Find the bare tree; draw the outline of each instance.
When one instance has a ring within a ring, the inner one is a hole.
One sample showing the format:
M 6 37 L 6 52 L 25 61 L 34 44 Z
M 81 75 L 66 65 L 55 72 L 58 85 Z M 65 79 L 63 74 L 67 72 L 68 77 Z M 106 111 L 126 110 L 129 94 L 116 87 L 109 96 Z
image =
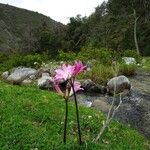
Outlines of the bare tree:
M 136 11 L 137 10 L 133 9 L 134 23 L 134 40 L 137 53 L 138 54 L 140 54 L 139 47 L 137 39 L 137 22 L 140 17 L 137 17 L 136 12 Z

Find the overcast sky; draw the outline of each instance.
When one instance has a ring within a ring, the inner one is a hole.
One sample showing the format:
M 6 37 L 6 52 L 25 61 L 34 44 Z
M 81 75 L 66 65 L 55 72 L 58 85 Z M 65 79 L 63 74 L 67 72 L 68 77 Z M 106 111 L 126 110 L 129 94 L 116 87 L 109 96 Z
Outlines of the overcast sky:
M 69 22 L 69 18 L 71 17 L 75 17 L 77 14 L 81 14 L 83 16 L 88 16 L 93 12 L 95 7 L 101 4 L 104 0 L 0 0 L 0 3 L 3 3 L 30 10 L 36 11 L 43 14 L 48 16 L 57 21 L 61 22 L 65 24 Z

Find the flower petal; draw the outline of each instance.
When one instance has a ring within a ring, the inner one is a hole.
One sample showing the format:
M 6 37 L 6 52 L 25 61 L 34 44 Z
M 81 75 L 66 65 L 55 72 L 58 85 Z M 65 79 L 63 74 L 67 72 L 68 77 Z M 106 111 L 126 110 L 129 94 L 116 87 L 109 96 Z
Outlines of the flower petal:
M 85 67 L 81 61 L 75 61 L 75 65 L 74 74 L 75 76 L 78 75 L 78 74 L 86 69 L 86 65 Z

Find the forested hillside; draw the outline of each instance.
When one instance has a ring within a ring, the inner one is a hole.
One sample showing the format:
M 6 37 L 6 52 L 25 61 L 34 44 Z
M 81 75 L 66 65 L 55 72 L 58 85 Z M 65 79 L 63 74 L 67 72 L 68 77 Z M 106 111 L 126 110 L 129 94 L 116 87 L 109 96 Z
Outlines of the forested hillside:
M 150 43 L 149 45 L 150 37 L 150 0 L 108 0 L 107 2 L 103 2 L 101 5 L 96 7 L 94 12 L 90 16 L 82 18 L 80 14 L 75 17 L 70 18 L 70 22 L 66 26 L 51 19 L 50 18 L 38 13 L 14 7 L 7 5 L 0 4 L 0 51 L 7 52 L 19 52 L 23 53 L 40 52 L 47 52 L 53 56 L 57 56 L 59 50 L 66 52 L 72 52 L 78 53 L 83 47 L 104 48 L 111 50 L 119 51 L 130 50 L 134 50 L 141 54 L 146 56 L 150 54 Z
M 39 12 L 35 12 L 15 7 L 9 5 L 1 4 L 0 5 L 0 51 L 7 53 L 7 54 L 11 52 L 15 53 L 18 52 L 24 53 L 36 51 L 40 51 L 42 46 L 43 33 L 47 34 L 53 38 L 51 38 L 53 41 L 54 35 L 55 35 L 59 36 L 59 32 L 60 34 L 62 29 L 63 30 L 64 25 L 55 21 L 48 17 L 38 13 Z
M 69 32 L 67 36 L 69 41 L 73 40 L 71 47 L 74 47 L 78 49 L 79 45 L 82 47 L 85 43 L 91 44 L 98 48 L 103 47 L 110 49 L 117 50 L 135 49 L 136 50 L 138 48 L 141 54 L 148 55 L 150 55 L 150 42 L 149 44 L 150 38 L 150 1 L 148 0 L 108 0 L 108 3 L 104 2 L 99 6 L 95 7 L 95 12 L 88 17 L 89 18 L 84 17 L 82 18 L 78 15 L 77 17 L 73 18 L 70 19 L 71 23 L 68 24 Z M 137 45 L 135 45 L 135 42 L 137 42 Z

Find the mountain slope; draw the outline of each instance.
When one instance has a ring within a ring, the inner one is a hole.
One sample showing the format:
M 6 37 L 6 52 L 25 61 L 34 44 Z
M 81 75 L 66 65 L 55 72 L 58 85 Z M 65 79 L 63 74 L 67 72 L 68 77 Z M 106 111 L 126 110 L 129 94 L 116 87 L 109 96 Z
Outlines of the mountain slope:
M 4 4 L 0 4 L 0 51 L 2 51 L 6 53 L 20 51 L 27 50 L 27 48 L 25 48 L 27 44 L 27 41 L 30 41 L 30 44 L 32 44 L 32 42 L 37 40 L 37 38 L 38 38 L 36 34 L 37 32 L 43 24 L 47 24 L 46 25 L 49 29 L 50 30 L 55 33 L 56 31 L 57 33 L 59 32 L 63 29 L 64 25 L 51 19 L 51 18 L 38 13 L 39 12 L 35 12 L 23 9 L 8 5 Z

